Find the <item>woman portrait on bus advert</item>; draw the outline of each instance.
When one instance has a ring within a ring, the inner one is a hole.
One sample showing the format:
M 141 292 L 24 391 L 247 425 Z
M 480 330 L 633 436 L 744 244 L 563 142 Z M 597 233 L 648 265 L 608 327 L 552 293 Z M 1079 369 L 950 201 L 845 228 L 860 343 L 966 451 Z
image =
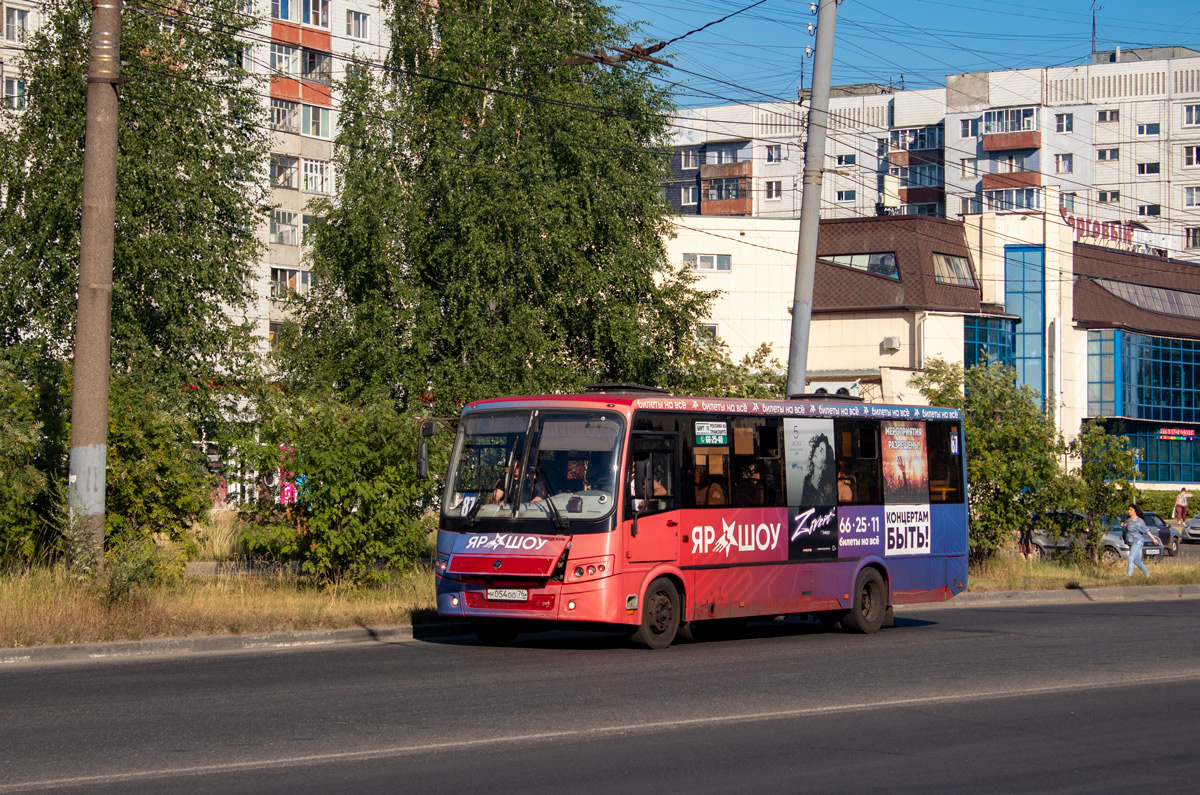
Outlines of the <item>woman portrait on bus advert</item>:
M 828 436 L 822 432 L 812 436 L 809 442 L 809 450 L 807 468 L 805 473 L 800 503 L 803 506 L 831 506 L 836 504 L 835 493 L 836 471 L 834 452 Z

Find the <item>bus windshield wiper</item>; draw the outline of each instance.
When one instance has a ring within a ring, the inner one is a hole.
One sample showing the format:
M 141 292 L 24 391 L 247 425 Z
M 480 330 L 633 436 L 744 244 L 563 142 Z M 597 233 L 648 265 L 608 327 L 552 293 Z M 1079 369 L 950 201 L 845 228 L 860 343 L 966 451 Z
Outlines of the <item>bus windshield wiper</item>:
M 569 529 L 569 522 L 561 513 L 553 501 L 553 495 L 549 495 L 549 490 L 545 489 L 547 495 L 544 501 L 548 504 L 553 521 L 557 529 L 562 530 Z M 543 484 L 548 483 L 548 477 L 543 469 L 539 467 L 537 470 L 542 479 Z

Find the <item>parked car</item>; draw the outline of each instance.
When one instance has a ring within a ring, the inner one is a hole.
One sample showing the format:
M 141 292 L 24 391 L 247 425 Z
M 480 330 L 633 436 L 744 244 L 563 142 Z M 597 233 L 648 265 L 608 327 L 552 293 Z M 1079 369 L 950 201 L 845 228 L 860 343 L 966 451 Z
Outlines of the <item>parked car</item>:
M 1200 514 L 1197 514 L 1185 522 L 1182 528 L 1182 539 L 1186 542 L 1200 541 Z
M 1031 528 L 1030 538 L 1033 555 L 1037 559 L 1061 555 L 1084 544 L 1082 537 L 1086 522 L 1084 513 L 1076 511 L 1054 511 L 1034 517 Z M 1123 529 L 1119 519 L 1110 519 L 1102 516 L 1099 521 L 1104 530 L 1098 546 L 1098 555 L 1101 562 L 1109 563 L 1128 559 L 1129 545 L 1123 541 Z M 1143 547 L 1143 554 L 1146 560 L 1160 561 L 1166 546 L 1160 541 L 1154 545 L 1148 544 Z M 1147 518 L 1147 524 L 1154 532 L 1159 529 Z
M 1157 512 L 1146 511 L 1144 515 L 1145 522 L 1151 531 L 1157 535 L 1167 555 L 1176 556 L 1183 536 L 1180 530 L 1170 525 Z

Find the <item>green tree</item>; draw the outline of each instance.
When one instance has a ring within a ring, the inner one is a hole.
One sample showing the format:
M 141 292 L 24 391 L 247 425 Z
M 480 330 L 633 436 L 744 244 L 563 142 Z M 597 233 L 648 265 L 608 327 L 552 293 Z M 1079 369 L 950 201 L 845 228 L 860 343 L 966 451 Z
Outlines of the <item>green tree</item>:
M 240 63 L 241 45 L 234 36 L 255 22 L 242 13 L 242 0 L 214 0 L 197 7 L 141 0 L 125 4 L 121 37 L 122 78 L 120 91 L 112 316 L 112 358 L 114 370 L 156 379 L 172 388 L 236 374 L 249 349 L 245 327 L 236 320 L 252 296 L 252 267 L 261 249 L 253 234 L 264 207 L 265 117 L 253 78 Z M 31 37 L 22 67 L 27 81 L 26 108 L 0 121 L 0 345 L 7 348 L 20 343 L 69 359 L 73 341 L 81 216 L 89 5 L 88 0 L 50 0 L 45 5 L 45 24 Z
M 1093 550 L 1104 530 L 1099 521 L 1101 517 L 1124 517 L 1127 507 L 1137 498 L 1133 483 L 1137 475 L 1134 465 L 1134 451 L 1127 436 L 1110 434 L 1106 431 L 1103 418 L 1093 418 L 1085 423 L 1068 447 L 1071 457 L 1079 461 L 1077 476 L 1081 483 L 1080 498 L 1087 520 L 1088 543 Z
M 929 362 L 924 372 L 913 376 L 908 382 L 932 403 L 963 409 L 968 465 L 971 558 L 976 561 L 990 558 L 1012 541 L 1014 531 L 1026 526 L 1033 514 L 1057 504 L 1061 473 L 1058 458 L 1065 448 L 1050 416 L 1041 407 L 1037 392 L 1016 382 L 1016 371 L 996 364 L 969 368 L 964 372 L 962 366 L 935 359 Z
M 431 401 L 434 413 L 451 413 L 459 402 L 494 394 L 576 389 L 588 381 L 665 382 L 673 362 L 693 355 L 696 323 L 712 296 L 694 289 L 689 275 L 666 264 L 662 241 L 668 209 L 661 187 L 667 173 L 668 95 L 649 81 L 656 67 L 632 60 L 623 68 L 561 65 L 572 53 L 628 44 L 629 31 L 615 24 L 610 10 L 593 0 L 565 5 L 553 0 L 501 0 L 497 2 L 394 0 L 387 20 L 393 48 L 384 70 L 353 70 L 345 84 L 335 153 L 343 187 L 338 197 L 316 212 L 325 218 L 314 249 L 314 271 L 319 288 L 299 312 L 299 337 L 285 347 L 285 366 L 297 381 L 360 402 L 391 399 L 405 411 Z

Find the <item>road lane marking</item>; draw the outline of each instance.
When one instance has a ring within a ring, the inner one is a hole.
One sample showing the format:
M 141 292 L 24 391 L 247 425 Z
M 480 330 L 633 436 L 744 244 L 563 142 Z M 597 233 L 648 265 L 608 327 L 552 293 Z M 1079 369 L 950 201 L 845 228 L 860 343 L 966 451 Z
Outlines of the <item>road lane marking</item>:
M 430 753 L 441 753 L 545 741 L 598 739 L 608 736 L 697 727 L 715 724 L 747 723 L 906 707 L 916 707 L 1092 690 L 1098 687 L 1130 687 L 1200 680 L 1200 668 L 1184 674 L 1141 676 L 1123 679 L 1118 682 L 1092 681 L 1032 688 L 1016 691 L 1011 689 L 983 691 L 770 711 L 644 722 L 586 728 L 517 734 L 467 740 L 401 745 L 365 750 L 269 758 L 228 763 L 165 768 L 107 774 L 27 781 L 0 785 L 0 793 L 118 784 L 158 778 L 188 777 L 310 765 L 365 761 Z

